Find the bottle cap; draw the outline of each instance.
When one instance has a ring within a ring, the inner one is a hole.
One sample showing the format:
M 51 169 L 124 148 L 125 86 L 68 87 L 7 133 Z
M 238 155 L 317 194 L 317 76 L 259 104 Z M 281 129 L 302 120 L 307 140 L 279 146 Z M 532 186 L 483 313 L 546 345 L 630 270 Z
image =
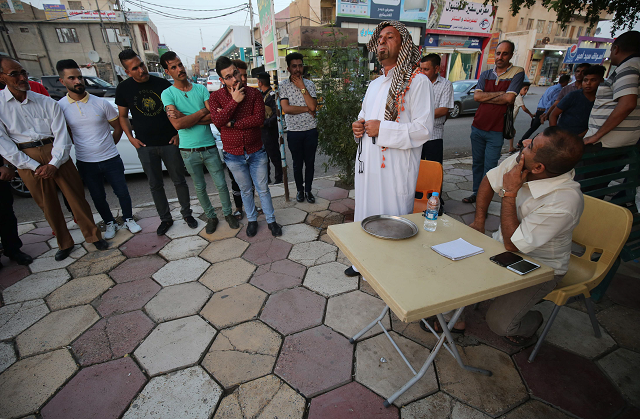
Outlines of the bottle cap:
M 438 197 L 439 195 L 439 193 L 438 192 L 434 192 L 433 191 L 432 196 Z

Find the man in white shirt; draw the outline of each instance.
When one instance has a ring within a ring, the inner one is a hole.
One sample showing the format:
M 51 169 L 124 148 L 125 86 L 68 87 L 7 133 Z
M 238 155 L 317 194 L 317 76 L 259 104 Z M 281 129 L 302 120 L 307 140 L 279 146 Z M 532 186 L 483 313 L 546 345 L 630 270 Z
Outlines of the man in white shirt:
M 30 191 L 34 200 L 44 212 L 45 217 L 55 233 L 60 250 L 54 255 L 57 261 L 65 259 L 73 251 L 74 242 L 67 228 L 64 214 L 60 206 L 56 185 L 67 199 L 78 224 L 87 243 L 94 243 L 99 250 L 106 250 L 108 246 L 94 222 L 91 209 L 84 196 L 84 188 L 78 172 L 69 157 L 69 152 L 72 145 L 63 113 L 57 102 L 46 96 L 29 92 L 28 74 L 18 62 L 10 58 L 0 57 L 0 81 L 8 86 L 0 94 L 0 155 L 17 168 L 20 176 Z
M 492 237 L 503 243 L 507 251 L 524 253 L 554 269 L 555 273 L 554 279 L 544 283 L 496 298 L 488 310 L 486 317 L 489 326 L 493 332 L 504 337 L 507 342 L 515 346 L 528 346 L 536 341 L 535 333 L 544 320 L 539 311 L 528 311 L 540 300 L 555 288 L 556 284 L 567 272 L 571 253 L 572 233 L 579 221 L 584 207 L 584 199 L 578 183 L 573 180 L 575 173 L 573 169 L 582 156 L 584 148 L 582 140 L 570 133 L 557 127 L 549 127 L 532 139 L 525 139 L 521 153 L 511 156 L 498 166 L 487 173 L 481 183 L 477 197 L 475 220 L 470 226 L 481 232 L 485 231 L 485 222 L 489 205 L 496 191 L 502 198 L 500 228 Z
M 396 21 L 384 21 L 377 26 L 368 45 L 369 50 L 377 52 L 378 58 L 384 69 L 384 74 L 371 82 L 367 90 L 358 119 L 352 126 L 354 136 L 360 143 L 355 166 L 355 208 L 354 221 L 360 221 L 369 216 L 378 214 L 401 215 L 412 213 L 421 153 L 423 144 L 433 138 L 434 114 L 434 101 L 431 83 L 418 67 L 420 53 L 405 25 Z M 358 272 L 353 266 L 344 271 L 347 276 L 357 276 Z
M 67 95 L 58 101 L 63 111 L 74 142 L 77 168 L 91 196 L 96 208 L 106 225 L 104 239 L 110 239 L 114 237 L 118 228 L 106 198 L 104 179 L 108 181 L 119 201 L 123 214 L 124 225 L 133 233 L 141 232 L 141 227 L 133 220 L 132 203 L 124 175 L 124 165 L 116 147 L 123 133 L 116 109 L 105 100 L 86 92 L 84 79 L 77 63 L 72 59 L 58 61 L 56 68 L 60 77 L 60 81 L 67 89 Z M 109 128 L 113 127 L 113 134 Z

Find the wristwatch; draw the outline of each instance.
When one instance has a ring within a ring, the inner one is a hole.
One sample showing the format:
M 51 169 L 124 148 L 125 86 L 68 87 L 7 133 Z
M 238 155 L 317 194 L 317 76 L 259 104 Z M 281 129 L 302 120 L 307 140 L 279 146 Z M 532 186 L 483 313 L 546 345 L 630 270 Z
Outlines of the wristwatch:
M 504 189 L 504 188 L 501 188 L 498 194 L 500 198 L 509 197 L 517 197 L 517 192 L 509 192 Z
M 305 92 L 306 94 L 307 92 L 306 88 L 302 88 L 301 91 L 301 92 L 304 96 Z

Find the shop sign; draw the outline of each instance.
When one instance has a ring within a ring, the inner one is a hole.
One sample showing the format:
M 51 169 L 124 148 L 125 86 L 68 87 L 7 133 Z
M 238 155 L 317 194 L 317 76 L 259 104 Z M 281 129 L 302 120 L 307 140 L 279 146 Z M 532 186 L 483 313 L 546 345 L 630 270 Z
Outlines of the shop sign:
M 600 64 L 603 62 L 606 51 L 606 49 L 587 48 L 580 48 L 575 44 L 566 50 L 564 61 L 564 64 L 576 64 L 583 63 L 596 64 Z
M 24 12 L 24 8 L 20 0 L 0 0 L 0 12 L 9 14 L 16 13 L 20 13 Z
M 66 20 L 68 17 L 65 5 L 59 4 L 43 4 L 43 8 L 45 15 L 46 20 L 58 20 L 62 19 Z
M 439 3 L 431 14 L 427 27 L 427 29 L 433 29 L 482 33 L 488 34 L 492 25 L 494 16 L 493 10 L 493 6 L 488 4 L 460 1 L 447 0 L 446 3 Z
M 450 36 L 434 34 L 426 34 L 425 39 L 424 47 L 438 47 L 461 48 L 473 48 L 480 49 L 482 44 L 479 38 L 472 37 L 454 36 Z
M 404 22 L 418 22 L 423 23 L 427 22 L 429 18 L 430 4 L 431 0 L 337 0 L 336 16 L 367 18 L 382 20 L 398 20 Z
M 225 54 L 230 47 L 234 44 L 233 35 L 233 31 L 231 31 L 225 38 L 213 51 L 213 55 L 214 59 L 216 59 Z
M 98 21 L 102 18 L 103 21 L 116 22 L 123 22 L 122 12 L 116 11 L 107 10 L 98 12 L 97 10 L 68 10 L 67 12 L 69 20 L 74 21 Z
M 275 30 L 276 26 L 273 0 L 258 0 L 258 7 L 260 27 L 263 49 L 264 63 L 266 71 L 277 70 L 277 59 L 278 55 L 277 50 L 277 40 L 275 36 Z

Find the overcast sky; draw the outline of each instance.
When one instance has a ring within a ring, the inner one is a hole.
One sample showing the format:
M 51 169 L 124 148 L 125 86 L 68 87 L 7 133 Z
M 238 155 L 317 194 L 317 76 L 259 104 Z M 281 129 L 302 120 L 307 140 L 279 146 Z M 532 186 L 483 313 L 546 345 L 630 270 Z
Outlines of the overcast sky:
M 248 11 L 243 11 L 232 15 L 214 19 L 197 21 L 187 20 L 181 20 L 165 17 L 153 12 L 149 12 L 150 17 L 157 27 L 160 43 L 166 43 L 169 47 L 180 55 L 183 61 L 193 65 L 195 56 L 204 46 L 209 51 L 230 25 L 249 25 L 250 20 Z M 176 15 L 188 17 L 200 17 L 217 16 L 225 11 L 187 11 L 171 9 L 150 5 L 149 3 L 177 8 L 190 9 L 200 9 L 207 10 L 231 7 L 243 4 L 248 4 L 248 1 L 238 0 L 215 1 L 207 0 L 186 0 L 182 1 L 170 0 L 150 0 L 141 4 Z M 141 10 L 139 1 L 134 0 L 123 2 L 123 9 L 137 11 Z M 274 7 L 276 14 L 290 4 L 290 0 L 274 0 Z M 37 0 L 29 2 L 34 6 L 42 9 L 42 4 L 59 4 L 60 0 Z M 253 0 L 254 24 L 258 24 L 257 0 Z M 202 39 L 199 32 L 202 31 Z

